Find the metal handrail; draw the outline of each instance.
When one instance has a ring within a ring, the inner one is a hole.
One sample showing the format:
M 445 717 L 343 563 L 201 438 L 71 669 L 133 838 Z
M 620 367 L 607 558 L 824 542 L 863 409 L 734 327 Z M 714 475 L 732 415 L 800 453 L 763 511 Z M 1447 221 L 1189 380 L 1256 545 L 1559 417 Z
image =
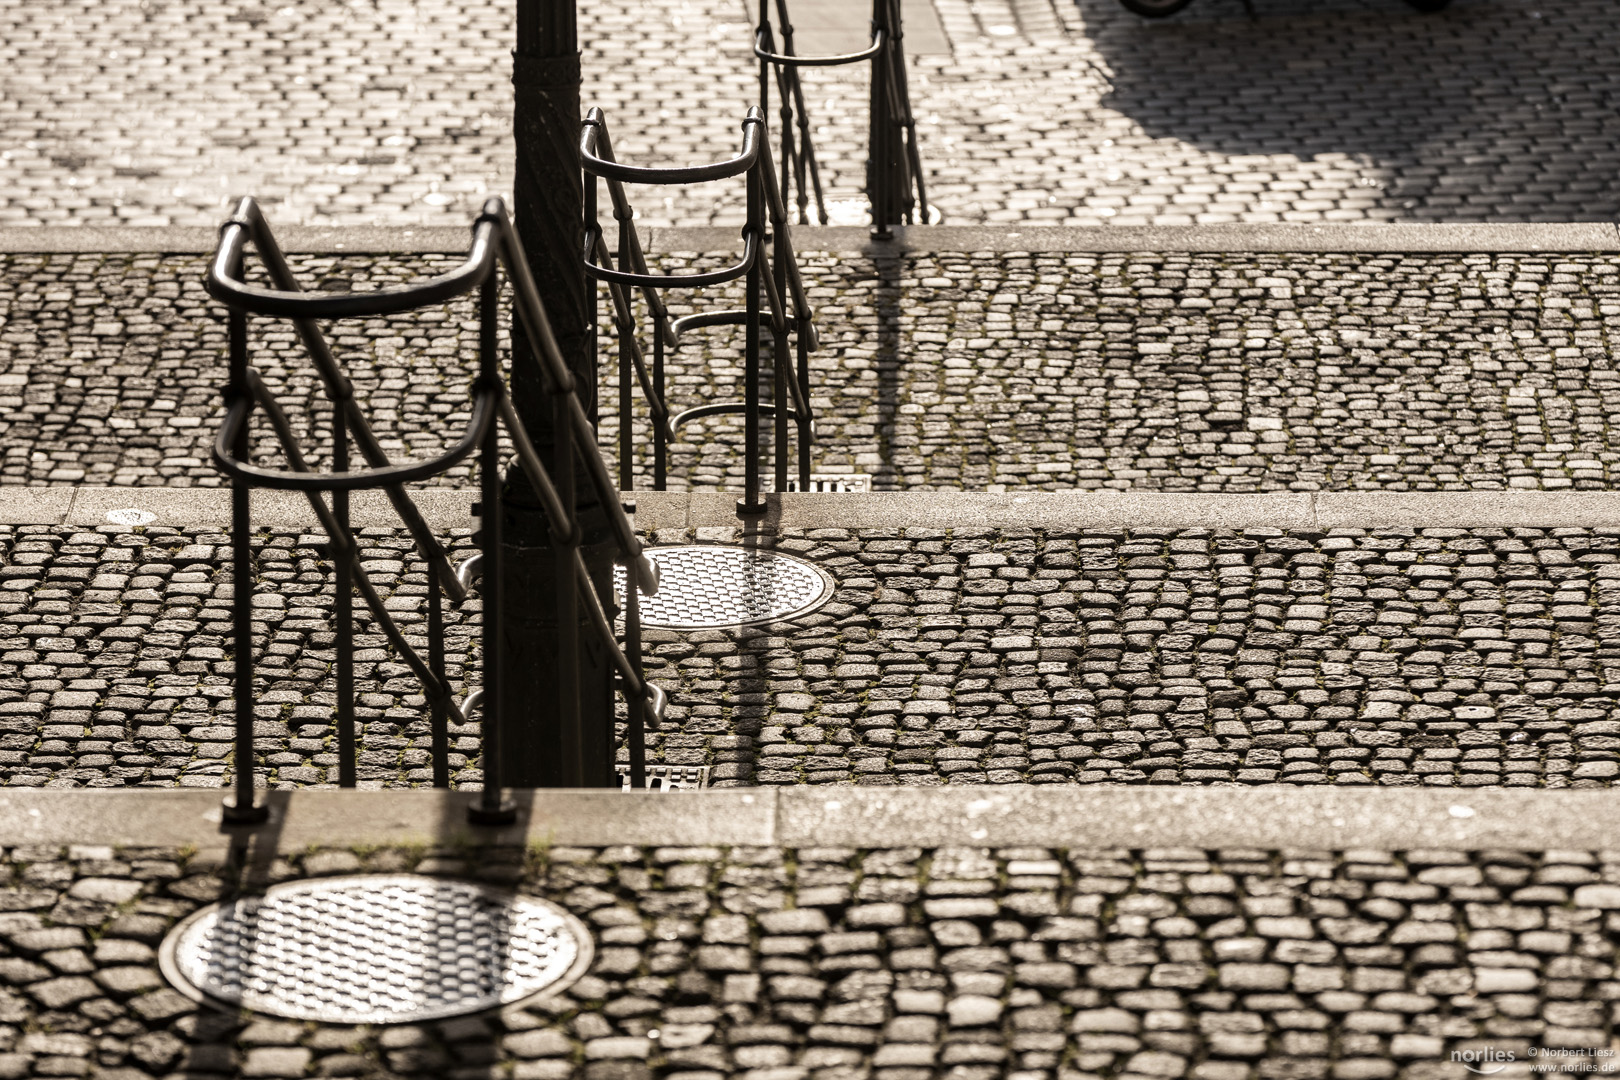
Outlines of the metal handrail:
M 646 557 L 595 444 L 595 434 L 575 391 L 575 382 L 556 342 L 503 202 L 492 197 L 474 224 L 472 248 L 462 265 L 429 281 L 372 292 L 303 297 L 255 200 L 244 197 L 222 229 L 220 245 L 207 276 L 207 291 L 229 307 L 230 367 L 226 419 L 214 448 L 215 463 L 232 481 L 237 779 L 234 802 L 226 803 L 228 821 L 263 821 L 266 804 L 255 802 L 251 622 L 253 588 L 250 491 L 254 486 L 303 491 L 327 533 L 337 576 L 339 785 L 356 784 L 351 588 L 358 588 L 386 636 L 421 682 L 430 703 L 435 786 L 448 786 L 447 718 L 461 719 L 481 702 L 485 791 L 473 810 L 475 821 L 510 820 L 502 795 L 497 695 L 473 689 L 459 708 L 452 700 L 442 650 L 442 595 L 460 604 L 473 578 L 471 565 L 454 572 L 401 484 L 440 473 L 479 448 L 483 526 L 478 560 L 496 582 L 500 571 L 501 492 L 498 429 L 504 424 L 521 468 L 541 500 L 558 554 L 560 580 L 573 582 L 559 601 L 565 648 L 577 652 L 575 602 L 583 597 L 589 624 L 617 670 L 629 710 L 629 752 L 633 786 L 645 785 L 644 725 L 659 726 L 668 696 L 642 675 L 640 593 L 657 591 L 657 570 Z M 473 386 L 473 416 L 454 447 L 429 461 L 390 466 L 371 433 L 314 319 L 397 313 L 441 302 L 479 290 L 481 370 Z M 348 522 L 348 492 L 374 488 L 387 489 L 434 571 L 429 575 L 429 657 L 425 662 L 404 637 L 358 559 L 359 546 Z M 322 474 L 312 471 L 284 411 L 247 359 L 247 319 L 250 314 L 293 318 L 324 380 L 333 409 L 333 469 Z M 556 414 L 557 460 L 548 471 L 514 408 L 497 363 L 497 267 L 506 269 L 518 315 Z M 575 450 L 606 516 L 620 562 L 626 566 L 625 646 L 621 649 L 580 553 L 581 529 L 571 504 Z M 255 408 L 265 412 L 289 465 L 285 470 L 252 465 L 247 430 Z M 504 607 L 499 588 L 488 588 L 483 608 L 485 687 L 498 686 L 497 652 Z M 250 240 L 269 270 L 275 289 L 248 286 L 243 277 L 245 247 Z M 347 470 L 350 429 L 372 469 Z M 564 706 L 577 724 L 578 699 L 564 693 Z
M 489 421 L 495 395 L 487 391 L 475 391 L 472 418 L 462 436 L 447 453 L 427 461 L 368 470 L 311 474 L 304 470 L 275 470 L 238 462 L 231 456 L 229 448 L 257 404 L 273 417 L 280 408 L 273 398 L 267 398 L 256 389 L 252 398 L 240 400 L 231 406 L 213 445 L 212 459 L 219 470 L 229 476 L 251 481 L 255 486 L 278 490 L 305 491 L 349 491 L 370 489 L 389 484 L 410 483 L 440 474 L 475 450 Z
M 597 142 L 605 134 L 605 119 L 601 109 L 593 107 L 588 112 L 582 128 L 581 149 L 584 168 L 593 175 L 623 184 L 681 185 L 719 180 L 742 175 L 754 165 L 763 141 L 763 111 L 756 117 L 752 109 L 745 120 L 743 145 L 737 156 L 729 160 L 702 166 L 680 167 L 652 167 L 630 166 L 596 155 Z
M 582 130 L 582 161 L 601 159 L 616 165 L 607 127 L 601 109 L 592 107 L 587 114 Z M 657 332 L 666 338 L 666 344 L 675 345 L 669 325 L 669 315 L 655 289 L 643 288 L 643 294 L 653 315 Z M 615 218 L 622 223 L 633 220 L 634 213 L 621 182 L 610 180 L 608 185 Z M 629 265 L 635 272 L 645 275 L 649 272 L 639 237 L 632 228 L 627 235 L 621 230 L 621 240 L 629 240 Z M 600 226 L 591 215 L 586 222 L 587 228 L 600 242 L 601 234 Z M 594 184 L 591 193 L 594 200 Z
M 782 51 L 776 51 L 768 0 L 759 0 L 759 20 L 755 30 L 754 53 L 759 62 L 760 106 L 768 109 L 773 70 L 781 103 L 781 188 L 796 188 L 799 224 L 809 224 L 809 203 L 812 190 L 820 224 L 827 225 L 828 217 L 799 68 L 830 67 L 870 61 L 872 66 L 870 138 L 866 188 L 871 207 L 873 236 L 888 238 L 892 224 L 928 221 L 929 210 L 906 74 L 901 13 L 898 0 L 873 0 L 871 45 L 859 51 L 836 55 L 802 56 L 795 52 L 786 0 L 775 0 L 783 35 Z
M 643 288 L 702 287 L 725 283 L 737 279 L 747 272 L 757 259 L 760 237 L 754 229 L 744 228 L 743 235 L 745 245 L 743 257 L 735 264 L 720 270 L 688 274 L 654 274 L 625 272 L 593 261 L 593 256 L 601 257 L 607 254 L 599 228 L 593 235 L 588 235 L 585 250 L 585 270 L 588 275 L 598 280 Z
M 229 267 L 239 262 L 248 239 L 263 248 L 262 237 L 274 244 L 263 215 L 251 197 L 239 202 L 237 212 L 220 227 L 221 240 L 205 284 L 210 296 L 221 302 L 248 310 L 258 315 L 296 319 L 332 319 L 393 314 L 451 300 L 477 286 L 488 271 L 489 248 L 493 239 L 493 228 L 474 227 L 472 247 L 467 258 L 456 268 L 423 282 L 357 293 L 324 293 L 312 295 L 300 293 L 289 272 L 272 273 L 278 287 L 269 289 L 253 286 L 230 276 Z M 266 264 L 285 270 L 285 261 L 277 247 Z
M 581 133 L 582 166 L 586 175 L 584 262 L 586 274 L 609 285 L 613 325 L 620 343 L 620 486 L 628 491 L 634 487 L 633 377 L 640 386 L 654 424 L 654 489 L 666 488 L 667 448 L 681 424 L 698 417 L 729 413 L 745 415 L 745 494 L 738 507 L 745 513 L 764 510 L 759 493 L 758 424 L 763 415 L 775 419 L 775 466 L 777 491 L 787 488 L 789 418 L 797 424 L 798 471 L 801 489 L 808 488 L 814 425 L 809 399 L 808 352 L 820 346 L 792 242 L 788 214 L 776 180 L 763 109 L 750 106 L 743 121 L 743 150 L 735 159 L 696 170 L 712 176 L 745 160 L 748 183 L 748 219 L 742 230 L 743 252 L 738 262 L 718 270 L 680 274 L 656 274 L 649 271 L 624 183 L 680 183 L 695 170 L 628 166 L 616 161 L 606 117 L 598 107 L 588 110 Z M 672 417 L 664 393 L 664 349 L 678 347 L 686 330 L 739 324 L 746 329 L 744 401 L 707 404 Z M 747 276 L 745 310 L 709 312 L 672 320 L 659 290 L 720 284 Z M 772 362 L 776 405 L 763 405 L 759 399 L 759 336 L 767 324 L 773 339 Z M 605 180 L 618 229 L 617 267 L 597 217 L 597 180 Z M 653 367 L 649 373 L 633 315 L 632 287 L 642 293 L 653 325 Z M 788 335 L 797 339 L 797 370 L 789 370 Z M 762 293 L 770 312 L 759 310 Z
M 353 395 L 353 385 L 340 368 L 313 315 L 291 315 L 295 330 L 315 365 L 329 400 L 334 403 L 334 433 L 349 430 L 366 462 L 374 468 L 388 468 L 388 460 Z M 231 252 L 232 265 L 239 266 L 246 244 L 251 239 L 275 287 L 292 295 L 302 292 L 254 199 L 242 198 L 220 230 L 220 250 Z M 459 603 L 464 595 L 442 550 L 400 482 L 390 482 L 383 488 L 394 508 L 408 528 L 424 558 L 453 601 Z M 237 276 L 221 275 L 221 260 L 217 254 L 204 285 L 212 296 L 229 306 L 240 304 L 247 310 L 261 301 L 255 296 L 237 292 L 246 285 Z M 347 444 L 342 444 L 345 466 Z M 335 449 L 342 440 L 334 439 Z
M 816 66 L 839 66 L 871 59 L 887 45 L 888 37 L 885 28 L 874 29 L 871 46 L 855 53 L 809 56 L 804 56 L 791 53 L 775 53 L 770 51 L 771 41 L 768 31 L 762 27 L 756 31 L 755 56 L 776 65 L 793 67 Z

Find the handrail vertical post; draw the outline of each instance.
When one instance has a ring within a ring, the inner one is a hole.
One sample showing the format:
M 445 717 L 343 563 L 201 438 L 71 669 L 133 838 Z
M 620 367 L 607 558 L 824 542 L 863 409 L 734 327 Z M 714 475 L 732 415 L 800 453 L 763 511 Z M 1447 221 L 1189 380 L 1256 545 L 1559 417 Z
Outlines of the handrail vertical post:
M 627 655 L 636 680 L 634 692 L 627 694 L 626 711 L 631 790 L 641 791 L 646 785 L 645 727 L 646 723 L 647 689 L 642 660 L 639 594 L 640 590 L 641 559 L 628 559 L 626 567 L 626 589 L 625 642 Z
M 333 492 L 333 514 L 340 534 L 329 538 L 334 561 L 334 611 L 336 626 L 337 706 L 337 731 L 340 787 L 357 787 L 357 754 L 354 705 L 353 576 L 354 563 L 358 556 L 350 523 L 350 492 L 339 490 Z M 349 468 L 345 401 L 334 402 L 333 417 L 333 468 L 336 473 Z M 437 579 L 431 564 L 428 570 L 430 579 Z
M 887 35 L 890 17 L 889 0 L 873 0 L 872 21 L 874 36 L 881 30 L 885 36 L 885 47 L 873 55 L 869 123 L 869 157 L 867 175 L 868 194 L 872 209 L 872 235 L 874 239 L 891 240 L 894 220 L 892 181 L 892 128 L 890 110 L 889 77 L 890 52 Z
M 800 397 L 807 407 L 797 415 L 797 435 L 799 490 L 807 493 L 810 489 L 813 429 L 810 407 L 810 385 L 808 361 L 810 327 L 808 317 L 801 316 L 795 338 L 797 357 L 797 378 L 800 390 Z
M 788 407 L 791 400 L 787 382 L 789 370 L 788 315 L 790 300 L 787 271 L 791 253 L 788 223 L 785 214 L 778 220 L 776 216 L 778 207 L 774 204 L 767 208 L 773 220 L 773 244 L 775 250 L 771 266 L 775 292 L 781 303 L 780 319 L 773 317 L 772 327 L 773 395 L 775 439 L 774 456 L 774 485 L 777 492 L 786 492 L 788 484 L 788 450 L 789 426 Z M 778 189 L 778 202 L 786 202 L 782 197 L 785 187 Z
M 898 112 L 894 120 L 897 141 L 902 130 L 906 135 L 903 156 L 899 155 L 898 165 L 903 171 L 904 181 L 900 184 L 908 222 L 928 224 L 928 208 L 925 182 L 917 140 L 914 113 L 910 100 L 903 42 L 903 21 L 899 0 L 891 0 L 893 13 L 891 22 L 894 59 L 892 71 L 895 99 Z M 915 212 L 912 211 L 913 184 L 915 188 Z
M 664 360 L 665 345 L 662 327 L 654 325 L 653 379 L 655 395 L 660 406 L 666 408 Z M 668 442 L 665 436 L 666 424 L 661 424 L 655 432 L 654 447 L 654 491 L 665 491 L 667 480 Z
M 773 326 L 772 362 L 773 422 L 774 443 L 773 450 L 773 487 L 776 492 L 786 491 L 788 484 L 788 403 L 790 399 L 787 380 L 788 351 L 787 336 L 785 332 L 777 332 Z
M 781 123 L 781 159 L 778 167 L 780 179 L 779 192 L 781 199 L 785 205 L 790 181 L 790 164 L 796 154 L 793 142 L 793 98 L 785 86 L 779 86 L 778 90 L 781 101 L 779 112 Z M 791 28 L 784 23 L 784 41 L 791 43 Z M 791 44 L 786 46 L 791 52 Z M 796 77 L 796 69 L 791 69 Z
M 582 168 L 581 173 L 585 248 L 589 257 L 595 257 L 594 247 L 600 228 L 597 178 Z M 586 280 L 585 285 L 587 303 L 586 318 L 588 355 L 594 359 L 598 354 L 600 332 L 599 323 L 599 298 L 597 285 L 594 281 Z M 610 284 L 609 307 L 614 310 Z M 517 319 L 514 312 L 514 334 L 518 329 L 516 325 Z
M 503 809 L 503 750 L 501 734 L 501 639 L 504 632 L 504 604 L 498 576 L 502 568 L 501 547 L 501 523 L 504 509 L 502 505 L 497 425 L 492 423 L 480 456 L 481 493 L 480 497 L 481 525 L 485 586 L 482 591 L 483 653 L 483 680 L 484 694 L 481 705 L 482 795 L 473 812 L 474 822 L 501 816 Z
M 503 760 L 500 679 L 505 605 L 502 586 L 502 524 L 504 516 L 500 475 L 499 418 L 492 419 L 484 435 L 480 452 L 480 532 L 483 578 L 482 599 L 482 679 L 481 732 L 483 787 L 480 797 L 469 809 L 469 819 L 476 824 L 505 824 L 515 819 L 515 807 L 503 797 Z M 497 308 L 499 292 L 496 274 L 492 271 L 480 289 L 480 365 L 479 384 L 482 389 L 504 392 L 497 363 Z
M 557 608 L 557 659 L 559 758 L 560 784 L 569 787 L 587 786 L 579 675 L 580 649 L 578 591 L 574 565 L 574 551 L 579 539 L 577 516 L 571 513 L 567 519 L 551 522 L 554 559 L 553 585 Z M 567 392 L 553 391 L 555 434 L 553 477 L 563 507 L 571 512 L 575 505 L 574 445 Z
M 745 359 L 744 381 L 745 385 L 745 497 L 736 505 L 739 513 L 752 514 L 764 512 L 765 505 L 760 493 L 760 469 L 759 392 L 761 329 L 760 293 L 763 286 L 760 262 L 765 248 L 764 243 L 756 243 L 754 256 L 746 275 Z M 764 237 L 763 188 L 760 173 L 766 158 L 762 155 L 747 172 L 747 229 L 758 241 Z
M 253 583 L 250 489 L 245 479 L 232 478 L 233 606 L 236 792 L 233 800 L 226 800 L 222 813 L 224 822 L 235 824 L 258 824 L 268 819 L 268 804 L 255 804 L 255 781 L 254 714 L 252 613 Z M 246 313 L 232 308 L 228 321 L 230 368 L 229 397 L 232 403 L 249 399 Z M 248 461 L 251 448 L 246 420 L 239 427 L 232 450 L 238 461 Z
M 634 425 L 632 388 L 633 384 L 633 357 L 635 326 L 634 316 L 636 296 L 633 289 L 623 287 L 624 304 L 628 318 L 625 325 L 619 326 L 618 341 L 619 345 L 620 489 L 624 491 L 634 491 Z M 632 268 L 631 245 L 626 231 L 633 227 L 633 221 L 620 217 L 618 221 L 618 263 L 621 268 Z M 596 290 L 593 284 L 589 289 L 594 296 Z M 592 179 L 589 186 L 594 187 L 596 182 Z M 620 286 L 610 285 L 611 290 Z
M 769 104 L 769 61 L 761 57 L 759 62 L 760 70 L 759 105 L 762 112 L 768 112 Z M 759 0 L 759 27 L 768 33 L 769 23 L 769 0 Z
M 777 89 L 784 99 L 784 127 L 781 137 L 783 160 L 781 167 L 783 200 L 787 199 L 789 159 L 791 158 L 799 224 L 809 224 L 810 188 L 814 189 L 819 223 L 827 224 L 825 201 L 812 140 L 807 106 L 798 66 L 784 63 L 777 69 Z M 795 56 L 794 32 L 785 0 L 776 0 L 777 13 L 782 29 L 780 55 Z M 765 51 L 776 51 L 770 28 L 766 2 L 762 3 L 760 22 L 756 30 L 756 43 L 762 33 Z M 794 111 L 797 115 L 798 136 L 797 146 L 787 124 Z M 764 65 L 770 63 L 762 58 L 762 83 L 765 79 Z M 762 109 L 765 104 L 762 87 Z
M 433 786 L 446 789 L 449 785 L 448 742 L 446 699 L 450 692 L 445 660 L 442 587 L 437 574 L 433 573 L 430 564 L 428 573 L 429 589 L 428 630 L 429 646 L 429 667 L 438 683 L 438 691 L 429 694 L 430 717 L 430 752 Z
M 801 81 L 797 69 L 791 69 L 793 95 L 798 108 L 799 151 L 794 161 L 794 178 L 799 224 L 808 225 L 810 221 L 808 210 L 810 199 L 810 185 L 814 186 L 818 211 L 818 222 L 823 225 L 828 224 L 817 164 L 810 143 L 810 128 Z

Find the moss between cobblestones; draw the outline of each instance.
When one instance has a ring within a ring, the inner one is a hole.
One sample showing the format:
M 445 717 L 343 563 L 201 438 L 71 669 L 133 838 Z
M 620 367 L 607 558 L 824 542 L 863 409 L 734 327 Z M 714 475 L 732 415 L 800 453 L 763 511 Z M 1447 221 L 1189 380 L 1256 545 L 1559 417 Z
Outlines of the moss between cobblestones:
M 247 865 L 173 850 L 73 847 L 4 849 L 0 867 L 0 1076 L 74 1076 L 367 1075 L 625 1080 L 769 1075 L 817 1080 L 908 1080 L 946 1073 L 961 1080 L 1070 1080 L 1131 1074 L 1197 1079 L 1432 1076 L 1458 1050 L 1610 1046 L 1619 991 L 1620 866 L 1611 854 L 1578 852 L 942 849 L 554 848 L 539 862 L 520 849 L 314 850 Z M 153 950 L 167 928 L 206 902 L 309 876 L 404 870 L 509 885 L 560 903 L 586 922 L 598 943 L 592 969 L 563 994 L 475 1017 L 415 1025 L 348 1028 L 202 1010 L 161 983 Z

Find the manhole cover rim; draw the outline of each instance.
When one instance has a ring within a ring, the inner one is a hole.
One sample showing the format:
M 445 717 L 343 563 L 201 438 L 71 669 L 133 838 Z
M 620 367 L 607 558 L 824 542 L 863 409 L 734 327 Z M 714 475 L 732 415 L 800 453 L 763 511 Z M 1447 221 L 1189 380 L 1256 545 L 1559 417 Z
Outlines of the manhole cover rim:
M 566 990 L 586 974 L 594 960 L 595 940 L 583 921 L 558 903 L 492 884 L 456 878 L 407 874 L 351 874 L 299 879 L 270 886 L 261 893 L 244 894 L 205 904 L 173 926 L 161 941 L 157 956 L 160 973 L 172 989 L 203 1006 L 230 1013 L 245 1012 L 285 1019 L 343 1024 L 396 1025 L 479 1015 L 528 1003 Z M 242 901 L 255 900 L 261 904 L 278 895 L 313 891 L 345 885 L 421 887 L 425 885 L 452 886 L 468 890 L 483 900 L 540 907 L 563 923 L 562 930 L 571 936 L 576 946 L 576 955 L 564 972 L 538 989 L 526 990 L 505 981 L 501 991 L 471 1006 L 460 1004 L 384 1014 L 370 1014 L 364 1019 L 351 1019 L 352 1013 L 340 1018 L 313 1016 L 303 1011 L 274 1009 L 215 994 L 193 983 L 182 969 L 177 953 L 192 928 L 204 919 Z
M 815 597 L 797 607 L 764 617 L 723 622 L 675 622 L 649 619 L 644 612 L 640 623 L 645 627 L 674 630 L 704 630 L 754 627 L 789 621 L 811 613 L 830 602 L 837 588 L 837 583 L 830 573 L 809 559 L 769 548 L 730 544 L 679 544 L 643 547 L 643 553 L 656 562 L 661 554 L 685 551 L 705 551 L 736 552 L 782 560 L 808 569 L 820 579 L 821 589 Z M 615 569 L 618 575 L 624 575 L 623 567 Z

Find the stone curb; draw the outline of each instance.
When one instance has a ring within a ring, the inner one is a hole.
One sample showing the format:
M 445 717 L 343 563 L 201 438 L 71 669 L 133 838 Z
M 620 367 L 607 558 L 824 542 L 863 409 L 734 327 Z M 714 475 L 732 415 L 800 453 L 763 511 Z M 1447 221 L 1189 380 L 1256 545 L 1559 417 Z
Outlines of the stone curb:
M 1556 527 L 1620 528 L 1620 491 L 1352 492 L 1213 494 L 1095 491 L 1060 492 L 907 492 L 852 494 L 804 493 L 767 496 L 768 512 L 750 521 L 764 528 L 1020 528 L 1050 530 L 1153 528 L 1253 529 Z M 136 510 L 152 515 L 147 524 L 176 527 L 230 523 L 230 495 L 227 489 L 132 487 L 26 488 L 0 487 L 0 524 L 99 526 L 136 523 L 117 511 Z M 641 529 L 739 527 L 751 524 L 735 514 L 735 492 L 636 492 L 636 523 Z M 478 496 L 473 489 L 415 489 L 411 496 L 433 528 L 476 528 L 469 509 Z M 318 523 L 304 496 L 264 490 L 253 494 L 252 511 L 256 525 L 314 527 Z M 355 493 L 351 517 L 355 527 L 387 527 L 401 524 L 385 497 L 375 491 Z
M 0 524 L 69 525 L 91 527 L 113 524 L 183 527 L 194 525 L 228 525 L 231 518 L 231 494 L 228 488 L 97 487 L 25 488 L 0 488 Z M 476 528 L 477 520 L 469 512 L 479 493 L 474 489 L 428 488 L 413 490 L 410 496 L 434 529 Z M 254 491 L 251 502 L 254 525 L 317 527 L 319 522 L 304 494 L 276 491 Z M 353 527 L 403 526 L 385 495 L 378 491 L 361 491 L 351 497 Z M 124 516 L 123 511 L 140 511 L 140 518 Z
M 796 227 L 793 234 L 797 250 L 884 255 L 939 252 L 1212 253 L 1571 253 L 1620 252 L 1620 227 L 1608 221 L 1540 224 L 1436 223 L 1382 224 L 1215 225 L 1175 227 L 1056 227 L 927 225 L 896 227 L 893 241 L 874 242 L 863 226 Z M 62 227 L 0 227 L 0 253 L 158 253 L 195 254 L 213 252 L 217 240 L 216 230 L 196 227 L 136 228 Z M 277 242 L 289 253 L 343 254 L 465 253 L 471 236 L 469 227 L 276 227 Z M 740 249 L 739 230 L 727 227 L 649 228 L 642 241 L 649 252 L 720 252 Z
M 213 253 L 218 243 L 218 229 L 199 227 L 18 227 L 0 228 L 0 253 L 185 254 Z M 465 252 L 470 242 L 470 219 L 467 227 L 329 227 L 273 226 L 278 245 L 287 253 L 382 254 L 444 253 Z
M 1498 789 L 1182 788 L 1078 788 L 1061 786 L 991 785 L 946 789 L 827 787 L 812 789 L 736 789 L 691 793 L 538 790 L 515 792 L 520 822 L 504 829 L 468 826 L 465 810 L 477 794 L 445 791 L 285 791 L 266 793 L 273 812 L 266 826 L 231 830 L 220 825 L 221 790 L 109 791 L 10 789 L 0 792 L 0 843 L 216 847 L 247 838 L 283 851 L 322 846 L 474 843 L 683 846 L 1007 847 L 1110 848 L 1258 848 L 1270 850 L 1612 850 L 1620 833 L 1620 806 L 1609 791 L 1513 791 Z
M 1160 227 L 896 226 L 894 241 L 875 242 L 864 227 L 795 228 L 792 236 L 796 250 L 893 255 L 936 252 L 1177 253 L 1419 253 L 1610 252 L 1620 250 L 1620 230 L 1614 223 L 1476 224 L 1436 223 L 1345 225 L 1219 225 Z M 732 250 L 740 245 L 736 228 L 652 228 L 645 243 L 651 252 L 708 252 Z

